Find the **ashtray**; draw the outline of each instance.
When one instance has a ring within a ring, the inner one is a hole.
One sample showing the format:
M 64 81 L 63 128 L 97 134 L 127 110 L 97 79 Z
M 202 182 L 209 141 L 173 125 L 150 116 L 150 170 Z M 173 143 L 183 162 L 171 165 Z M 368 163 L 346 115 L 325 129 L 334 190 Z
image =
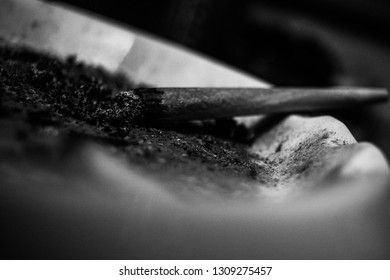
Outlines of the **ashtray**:
M 389 169 L 383 153 L 371 143 L 357 143 L 345 125 L 331 116 L 282 115 L 277 116 L 240 117 L 235 120 L 235 126 L 252 139 L 247 147 L 254 180 L 250 181 L 219 176 L 199 178 L 203 176 L 201 172 L 181 174 L 169 171 L 164 174 L 135 166 L 106 146 L 92 141 L 71 142 L 72 148 L 67 149 L 67 144 L 51 144 L 51 148 L 60 147 L 53 157 L 41 156 L 46 152 L 39 150 L 26 154 L 20 144 L 11 143 L 7 137 L 2 140 L 0 207 L 5 219 L 2 230 L 4 239 L 15 248 L 3 252 L 3 259 L 27 258 L 54 259 L 384 259 L 389 258 Z M 99 65 L 112 72 L 121 72 L 138 84 L 151 84 L 158 87 L 271 87 L 268 83 L 177 45 L 68 6 L 34 1 L 6 0 L 0 3 L 0 35 L 5 41 L 26 46 L 64 58 L 75 55 L 86 64 Z M 4 134 L 11 135 L 16 129 L 10 124 Z M 49 135 L 53 135 L 53 131 L 44 131 Z

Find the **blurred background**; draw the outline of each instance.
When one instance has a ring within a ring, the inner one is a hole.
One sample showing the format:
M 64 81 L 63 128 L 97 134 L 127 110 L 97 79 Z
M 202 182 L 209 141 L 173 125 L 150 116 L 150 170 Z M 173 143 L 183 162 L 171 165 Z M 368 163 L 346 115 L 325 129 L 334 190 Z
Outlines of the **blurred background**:
M 60 2 L 83 8 L 186 46 L 264 79 L 276 86 L 310 86 L 314 87 L 337 86 L 362 86 L 390 88 L 390 0 L 250 0 L 170 0 L 161 1 L 153 0 L 112 0 L 108 1 L 80 0 L 70 0 L 54 1 L 46 2 Z M 345 122 L 357 140 L 373 142 L 390 156 L 390 106 L 386 104 L 336 112 L 325 112 L 335 116 Z

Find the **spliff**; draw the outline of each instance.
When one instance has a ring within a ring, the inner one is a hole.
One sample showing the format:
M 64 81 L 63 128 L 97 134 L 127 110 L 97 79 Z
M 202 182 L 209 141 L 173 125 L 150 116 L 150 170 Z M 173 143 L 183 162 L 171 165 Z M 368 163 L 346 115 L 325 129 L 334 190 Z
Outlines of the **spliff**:
M 346 88 L 341 88 L 143 88 L 133 90 L 134 94 L 138 95 L 143 100 L 145 107 L 145 115 L 152 120 L 172 120 L 176 121 L 187 120 L 196 120 L 265 114 L 313 111 L 354 106 L 385 101 L 388 99 L 388 93 L 386 89 L 380 88 Z

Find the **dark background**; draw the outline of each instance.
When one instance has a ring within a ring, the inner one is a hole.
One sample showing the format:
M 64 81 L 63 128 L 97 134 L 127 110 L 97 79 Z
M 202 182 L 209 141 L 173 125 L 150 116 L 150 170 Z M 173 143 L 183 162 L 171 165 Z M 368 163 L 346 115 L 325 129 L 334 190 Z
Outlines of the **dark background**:
M 390 88 L 390 11 L 390 1 L 384 0 L 242 0 L 166 0 L 120 1 L 65 0 L 52 2 L 62 2 L 81 7 L 123 23 L 176 42 L 235 66 L 266 80 L 277 86 L 366 86 Z M 328 112 L 345 122 L 359 141 L 371 141 L 381 147 L 390 156 L 390 110 L 389 105 L 377 105 L 340 112 Z

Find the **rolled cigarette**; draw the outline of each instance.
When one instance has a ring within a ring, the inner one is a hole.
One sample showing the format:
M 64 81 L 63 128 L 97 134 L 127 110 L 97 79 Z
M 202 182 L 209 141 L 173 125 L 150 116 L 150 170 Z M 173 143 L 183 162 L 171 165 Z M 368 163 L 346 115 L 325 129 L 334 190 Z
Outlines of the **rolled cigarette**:
M 314 88 L 271 88 L 267 89 L 261 88 L 144 88 L 140 89 L 135 89 L 134 93 L 141 97 L 144 102 L 146 110 L 146 115 L 154 120 L 196 120 L 265 114 L 310 111 L 329 109 L 352 106 L 383 101 L 387 100 L 388 96 L 387 90 L 382 88 L 330 88 L 326 89 Z

